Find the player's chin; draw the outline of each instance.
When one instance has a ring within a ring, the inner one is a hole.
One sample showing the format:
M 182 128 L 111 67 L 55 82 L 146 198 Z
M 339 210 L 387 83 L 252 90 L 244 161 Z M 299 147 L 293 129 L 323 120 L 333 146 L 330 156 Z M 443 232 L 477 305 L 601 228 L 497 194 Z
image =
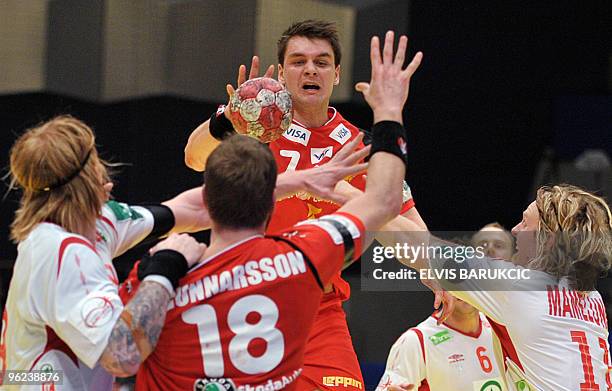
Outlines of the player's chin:
M 323 94 L 319 93 L 305 92 L 307 93 L 301 93 L 297 96 L 293 98 L 298 101 L 300 103 L 308 105 L 318 104 L 322 103 L 325 99 L 325 97 Z

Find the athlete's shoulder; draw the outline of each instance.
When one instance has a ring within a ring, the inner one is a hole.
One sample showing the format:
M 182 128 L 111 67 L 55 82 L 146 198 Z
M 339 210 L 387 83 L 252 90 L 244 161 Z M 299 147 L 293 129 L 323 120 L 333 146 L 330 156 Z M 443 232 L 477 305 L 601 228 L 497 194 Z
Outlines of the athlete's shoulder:
M 19 251 L 29 253 L 36 259 L 46 258 L 54 255 L 60 258 L 70 245 L 78 245 L 95 251 L 91 242 L 82 236 L 69 232 L 60 226 L 52 223 L 45 222 L 37 225 L 28 236 L 19 246 Z
M 389 357 L 391 361 L 396 361 L 402 357 L 411 357 L 415 354 L 425 357 L 425 341 L 426 337 L 421 327 L 416 326 L 406 330 L 394 343 L 390 351 Z
M 65 237 L 69 236 L 71 234 L 60 226 L 53 223 L 43 222 L 36 225 L 30 232 L 27 236 L 26 239 L 21 242 L 20 245 L 28 243 L 35 243 L 38 245 L 42 245 L 46 246 L 55 245 Z
M 272 257 L 291 247 L 282 241 L 277 240 L 273 237 L 265 237 L 257 235 L 247 238 L 231 245 L 219 252 L 203 260 L 189 271 L 182 281 L 190 281 L 194 278 L 200 278 L 209 274 L 219 272 L 225 269 L 230 269 L 235 265 L 240 264 L 244 265 L 249 261 Z

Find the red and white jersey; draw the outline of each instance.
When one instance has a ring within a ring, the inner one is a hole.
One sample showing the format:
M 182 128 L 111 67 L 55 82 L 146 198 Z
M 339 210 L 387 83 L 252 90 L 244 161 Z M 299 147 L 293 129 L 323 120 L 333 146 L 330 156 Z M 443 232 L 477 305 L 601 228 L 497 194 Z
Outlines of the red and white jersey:
M 570 288 L 566 279 L 559 280 L 546 273 L 530 270 L 528 279 L 506 281 L 509 290 L 500 291 L 483 280 L 469 279 L 456 284 L 446 281 L 441 281 L 446 290 L 456 289 L 455 295 L 478 309 L 489 318 L 492 328 L 496 335 L 496 348 L 499 352 L 499 362 L 503 363 L 506 374 L 507 388 L 511 390 L 539 390 L 571 391 L 580 390 L 612 390 L 610 375 L 610 358 L 608 340 L 608 328 L 604 303 L 598 291 L 579 292 Z M 489 268 L 526 270 L 509 262 L 486 260 Z M 493 281 L 499 290 L 504 281 Z
M 80 235 L 68 232 L 58 225 L 47 223 L 38 224 L 23 242 L 19 243 L 17 257 L 9 289 L 2 327 L 2 338 L 0 346 L 0 366 L 2 370 L 44 370 L 63 371 L 63 385 L 55 386 L 55 390 L 110 390 L 113 378 L 96 363 L 106 346 L 109 335 L 123 308 L 121 301 L 118 296 L 118 282 L 112 259 L 142 240 L 151 232 L 154 223 L 152 214 L 146 208 L 132 207 L 111 200 L 104 206 L 96 224 L 98 241 L 94 244 Z M 41 385 L 21 388 L 41 390 Z
M 327 162 L 349 141 L 355 138 L 359 134 L 360 130 L 342 117 L 340 113 L 331 106 L 328 110 L 329 119 L 323 126 L 315 128 L 308 128 L 304 125 L 294 120 L 291 126 L 285 131 L 281 137 L 268 145 L 273 153 L 280 173 L 287 171 L 308 169 Z M 301 221 L 308 219 L 315 219 L 335 212 L 340 206 L 332 202 L 318 199 L 308 194 L 297 194 L 288 198 L 277 201 L 267 231 L 271 233 L 288 228 Z M 339 273 L 332 281 L 342 299 L 347 299 L 350 295 L 350 288 L 347 282 L 342 279 Z M 365 176 L 361 174 L 351 178 L 350 183 L 361 190 L 365 189 Z M 402 213 L 414 206 L 414 202 L 411 197 L 403 206 Z M 360 148 L 364 147 L 363 143 Z
M 323 126 L 315 128 L 308 128 L 295 120 L 281 137 L 269 144 L 277 163 L 279 173 L 287 171 L 308 169 L 327 162 L 349 141 L 356 137 L 360 133 L 359 129 L 343 118 L 335 109 L 330 107 L 328 111 L 330 118 Z M 340 206 L 332 202 L 316 199 L 309 195 L 303 194 L 298 194 L 276 202 L 274 212 L 268 228 L 268 232 L 273 232 L 291 227 L 301 221 L 308 219 L 314 219 L 335 212 Z M 362 174 L 352 179 L 351 183 L 362 190 L 365 188 L 365 181 Z
M 295 380 L 301 373 L 306 342 L 322 296 L 322 288 L 340 270 L 346 257 L 345 240 L 337 224 L 350 233 L 356 256 L 360 255 L 365 226 L 352 215 L 337 213 L 318 220 L 303 222 L 272 237 L 254 236 L 237 243 L 200 263 L 181 279 L 175 296 L 170 303 L 164 327 L 154 351 L 141 366 L 137 376 L 136 390 L 189 390 L 220 389 L 233 391 L 295 389 Z
M 377 391 L 385 391 L 389 385 L 397 385 L 405 383 L 413 384 L 418 391 L 502 391 L 504 383 L 498 367 L 495 362 L 491 327 L 484 316 L 480 316 L 480 326 L 475 334 L 466 334 L 445 324 L 437 325 L 437 319 L 432 315 L 417 326 L 406 331 L 393 345 L 389 354 L 384 374 L 379 383 Z

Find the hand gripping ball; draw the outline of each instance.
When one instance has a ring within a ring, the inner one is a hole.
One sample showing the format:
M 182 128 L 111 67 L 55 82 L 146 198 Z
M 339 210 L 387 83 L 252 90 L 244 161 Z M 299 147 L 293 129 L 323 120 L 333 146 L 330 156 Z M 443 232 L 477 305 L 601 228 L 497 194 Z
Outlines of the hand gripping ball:
M 279 81 L 271 78 L 260 77 L 248 80 L 237 89 L 230 100 L 230 120 L 234 128 L 238 133 L 248 135 L 266 143 L 272 142 L 281 136 L 291 123 L 293 114 L 292 103 L 290 94 Z

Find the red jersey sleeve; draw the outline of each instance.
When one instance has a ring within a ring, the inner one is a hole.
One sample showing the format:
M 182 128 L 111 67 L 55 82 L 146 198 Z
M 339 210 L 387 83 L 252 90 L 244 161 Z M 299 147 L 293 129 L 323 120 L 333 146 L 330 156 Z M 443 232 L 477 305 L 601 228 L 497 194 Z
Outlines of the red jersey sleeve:
M 285 241 L 290 242 L 302 252 L 308 260 L 315 276 L 323 286 L 329 283 L 334 276 L 341 270 L 345 262 L 355 260 L 363 252 L 363 242 L 365 235 L 365 226 L 358 218 L 348 213 L 336 212 L 336 213 L 314 220 L 303 221 L 277 235 Z
M 134 295 L 140 284 L 140 280 L 138 279 L 137 272 L 140 261 L 137 261 L 134 265 L 128 276 L 124 282 L 119 286 L 119 296 L 125 306 L 131 300 Z

